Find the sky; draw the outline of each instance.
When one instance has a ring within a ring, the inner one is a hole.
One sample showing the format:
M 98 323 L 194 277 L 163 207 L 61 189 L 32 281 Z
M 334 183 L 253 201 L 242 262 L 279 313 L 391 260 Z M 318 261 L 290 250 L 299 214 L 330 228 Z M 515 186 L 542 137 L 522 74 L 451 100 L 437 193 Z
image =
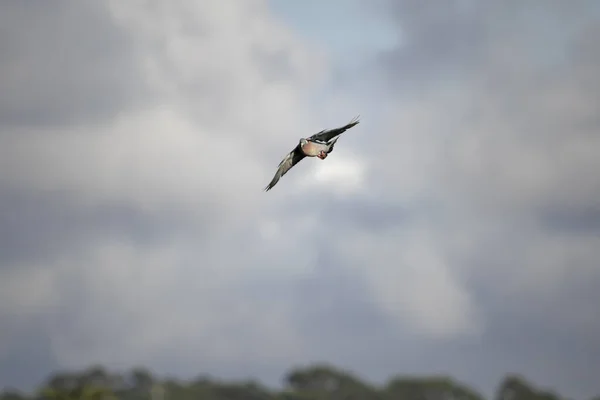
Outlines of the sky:
M 292 366 L 329 362 L 379 384 L 394 374 L 449 374 L 490 396 L 505 373 L 521 373 L 538 386 L 552 388 L 574 399 L 587 399 L 600 393 L 596 372 L 600 370 L 600 112 L 600 3 L 593 0 L 495 1 L 338 0 L 295 2 L 282 0 L 80 1 L 0 2 L 0 276 L 0 387 L 32 388 L 55 371 L 99 364 L 118 371 L 142 364 L 157 373 L 189 378 L 206 373 L 228 379 L 254 378 L 275 386 Z M 304 159 L 268 193 L 262 192 L 280 161 L 304 136 L 345 124 L 358 114 L 362 122 L 344 134 L 327 160 Z

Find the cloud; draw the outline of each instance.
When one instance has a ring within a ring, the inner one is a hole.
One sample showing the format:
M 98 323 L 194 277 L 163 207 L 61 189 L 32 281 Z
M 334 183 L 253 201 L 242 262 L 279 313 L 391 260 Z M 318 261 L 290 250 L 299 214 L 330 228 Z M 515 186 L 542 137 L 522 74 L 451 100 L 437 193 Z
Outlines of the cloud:
M 594 174 L 598 167 L 598 55 L 595 44 L 598 8 L 591 0 L 566 9 L 559 1 L 543 7 L 518 3 L 448 2 L 429 9 L 413 1 L 381 2 L 365 8 L 375 18 L 394 22 L 400 39 L 398 47 L 346 69 L 274 15 L 265 1 L 230 2 L 83 2 L 74 8 L 3 4 L 0 11 L 9 32 L 0 42 L 8 55 L 0 64 L 11 73 L 0 78 L 0 116 L 0 325 L 10 327 L 0 340 L 0 372 L 19 362 L 28 367 L 11 369 L 3 385 L 30 386 L 52 369 L 102 363 L 119 369 L 138 364 L 185 377 L 207 372 L 227 377 L 256 376 L 273 384 L 290 365 L 319 360 L 338 363 L 378 381 L 393 373 L 450 373 L 490 393 L 505 372 L 518 372 L 579 398 L 600 391 L 590 372 L 600 368 L 597 339 L 600 329 L 595 309 L 600 281 L 597 214 L 600 189 Z M 304 160 L 266 195 L 261 190 L 300 136 L 343 123 L 360 112 L 362 123 L 345 134 L 327 161 Z M 26 19 L 40 22 L 32 27 L 18 22 Z
M 48 337 L 50 360 L 28 375 L 11 375 L 11 384 L 32 383 L 31 378 L 55 366 L 70 367 L 98 361 L 111 365 L 145 363 L 165 369 L 181 363 L 181 358 L 196 351 L 212 362 L 206 368 L 223 369 L 241 359 L 252 359 L 247 344 L 270 343 L 274 359 L 299 350 L 288 315 L 271 305 L 261 319 L 256 311 L 265 306 L 259 302 L 244 302 L 243 289 L 253 275 L 265 276 L 286 253 L 272 252 L 265 266 L 246 261 L 262 256 L 248 244 L 260 220 L 261 206 L 257 199 L 279 160 L 262 158 L 289 151 L 289 136 L 279 132 L 301 133 L 309 120 L 302 95 L 320 70 L 311 67 L 314 54 L 270 16 L 263 2 L 243 2 L 233 6 L 189 2 L 173 6 L 158 2 L 124 4 L 117 2 L 102 6 L 83 2 L 75 19 L 73 8 L 53 8 L 52 19 L 41 19 L 43 9 L 7 4 L 5 16 L 12 12 L 16 21 L 28 17 L 51 23 L 54 37 L 44 37 L 45 28 L 40 25 L 33 29 L 18 23 L 9 24 L 15 55 L 7 61 L 22 79 L 12 77 L 2 84 L 14 86 L 15 97 L 3 97 L 2 111 L 11 125 L 2 129 L 2 263 L 2 325 L 10 325 L 15 335 L 3 337 L 1 361 L 10 364 L 13 344 L 31 326 Z M 59 43 L 64 52 L 62 61 L 47 54 L 51 43 Z M 290 248 L 294 241 L 278 240 L 280 248 Z M 238 342 L 241 334 L 249 341 Z
M 404 43 L 399 48 L 382 56 L 377 71 L 388 102 L 387 127 L 370 150 L 377 159 L 372 172 L 377 176 L 373 190 L 388 202 L 405 204 L 405 212 L 413 216 L 404 230 L 413 239 L 419 227 L 426 231 L 431 254 L 439 254 L 453 277 L 476 304 L 484 326 L 480 339 L 486 346 L 479 362 L 491 363 L 489 370 L 519 370 L 542 383 L 587 396 L 597 391 L 591 378 L 585 384 L 586 369 L 597 369 L 599 361 L 592 349 L 597 348 L 598 318 L 588 306 L 599 302 L 592 293 L 600 286 L 600 270 L 596 267 L 598 239 L 594 219 L 600 187 L 593 173 L 599 166 L 597 74 L 600 53 L 589 45 L 600 15 L 595 3 L 581 2 L 573 9 L 565 10 L 563 3 L 525 6 L 519 3 L 451 2 L 428 8 L 409 0 L 392 4 Z M 545 365 L 561 365 L 560 369 L 538 365 L 536 360 L 547 360 Z
M 60 1 L 51 6 L 11 2 L 3 5 L 2 24 L 6 33 L 0 41 L 0 47 L 5 55 L 0 63 L 3 72 L 0 81 L 0 89 L 3 94 L 0 100 L 0 118 L 4 127 L 13 130 L 17 128 L 59 126 L 80 123 L 98 123 L 138 104 L 149 95 L 138 72 L 139 63 L 131 36 L 125 27 L 116 25 L 106 8 L 90 2 L 84 2 L 73 5 L 65 1 Z

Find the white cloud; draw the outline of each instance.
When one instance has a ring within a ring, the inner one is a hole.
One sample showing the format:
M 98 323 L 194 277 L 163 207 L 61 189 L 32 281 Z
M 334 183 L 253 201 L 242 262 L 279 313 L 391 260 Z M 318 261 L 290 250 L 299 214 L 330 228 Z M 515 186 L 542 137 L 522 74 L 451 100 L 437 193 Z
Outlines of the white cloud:
M 306 174 L 300 183 L 302 190 L 310 191 L 314 188 L 319 186 L 328 191 L 342 195 L 350 195 L 359 193 L 365 189 L 365 177 L 366 163 L 357 155 L 350 152 L 341 151 L 335 148 L 336 154 L 330 154 L 326 160 L 310 159 L 306 159 L 300 167 L 308 168 L 310 172 Z M 317 161 L 326 161 L 321 164 Z M 309 163 L 313 165 L 305 165 Z
M 483 328 L 480 311 L 461 281 L 457 270 L 446 261 L 436 242 L 432 241 L 427 231 L 412 225 L 410 230 L 395 229 L 385 235 L 365 235 L 360 233 L 350 236 L 338 250 L 347 254 L 345 262 L 361 270 L 370 284 L 377 303 L 399 326 L 430 338 L 450 339 L 466 335 L 479 334 Z

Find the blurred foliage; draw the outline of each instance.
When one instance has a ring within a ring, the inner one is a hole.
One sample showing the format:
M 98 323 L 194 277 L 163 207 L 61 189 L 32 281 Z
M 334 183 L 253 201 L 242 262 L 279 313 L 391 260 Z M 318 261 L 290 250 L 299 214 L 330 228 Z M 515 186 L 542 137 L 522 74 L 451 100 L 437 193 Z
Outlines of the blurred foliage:
M 224 382 L 206 377 L 200 377 L 187 381 L 159 378 L 144 368 L 136 368 L 125 374 L 110 373 L 101 367 L 95 366 L 83 371 L 75 372 L 64 371 L 53 375 L 33 394 L 26 394 L 11 390 L 5 390 L 0 393 L 0 400 L 208 400 L 485 400 L 481 394 L 464 384 L 445 376 L 413 377 L 401 376 L 393 377 L 384 385 L 379 387 L 366 382 L 351 373 L 330 365 L 321 364 L 292 369 L 285 376 L 283 389 L 277 390 L 270 389 L 255 381 Z M 498 386 L 494 400 L 565 400 L 555 393 L 536 388 L 522 377 L 509 374 Z M 600 400 L 599 396 L 591 400 Z

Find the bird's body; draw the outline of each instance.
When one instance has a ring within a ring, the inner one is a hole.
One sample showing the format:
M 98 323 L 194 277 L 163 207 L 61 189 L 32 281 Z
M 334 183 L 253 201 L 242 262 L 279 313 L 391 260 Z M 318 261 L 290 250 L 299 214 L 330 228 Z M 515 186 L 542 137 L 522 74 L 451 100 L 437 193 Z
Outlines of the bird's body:
M 284 175 L 295 165 L 305 157 L 317 157 L 323 160 L 333 151 L 334 146 L 341 134 L 359 123 L 358 116 L 346 125 L 342 127 L 329 130 L 323 130 L 307 138 L 301 138 L 298 144 L 279 164 L 278 169 L 269 185 L 264 190 L 269 191 L 280 179 Z
M 325 152 L 329 150 L 327 143 L 322 143 L 307 141 L 305 144 L 301 145 L 301 149 L 305 156 L 312 157 L 318 156 L 323 152 Z

